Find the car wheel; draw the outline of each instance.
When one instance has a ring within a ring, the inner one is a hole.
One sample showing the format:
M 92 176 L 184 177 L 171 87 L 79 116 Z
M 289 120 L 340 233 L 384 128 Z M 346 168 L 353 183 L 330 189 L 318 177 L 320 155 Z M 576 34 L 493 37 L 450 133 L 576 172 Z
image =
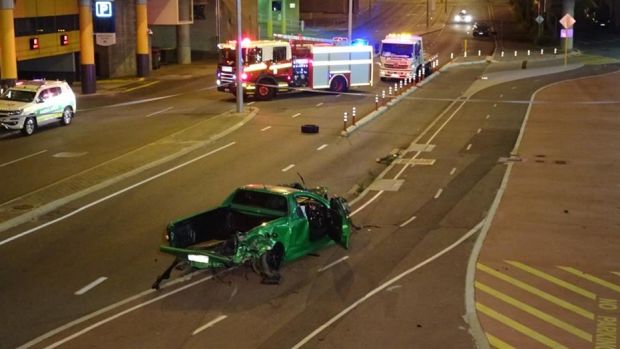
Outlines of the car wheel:
M 307 124 L 301 126 L 301 132 L 304 133 L 310 134 L 314 134 L 319 132 L 319 126 L 314 124 Z
M 284 250 L 282 245 L 278 243 L 272 249 L 265 252 L 259 257 L 253 261 L 253 269 L 258 270 L 259 274 L 263 277 L 262 283 L 279 283 L 280 279 L 279 269 L 284 256 Z
M 332 80 L 330 84 L 330 90 L 336 92 L 344 92 L 347 90 L 347 86 L 346 81 L 342 76 L 338 76 L 333 79 Z
M 35 131 L 36 127 L 36 123 L 34 118 L 32 117 L 28 117 L 25 121 L 21 131 L 24 135 L 28 136 L 32 135 Z
M 387 78 L 385 77 L 380 77 L 380 80 L 385 82 L 386 80 L 387 82 Z
M 73 116 L 73 112 L 71 108 L 69 107 L 65 107 L 65 108 L 62 115 L 61 122 L 65 126 L 70 124 L 72 120 Z
M 275 90 L 273 87 L 267 86 L 272 84 L 270 82 L 265 80 L 260 80 L 256 87 L 255 94 L 255 98 L 258 100 L 272 100 L 275 95 Z

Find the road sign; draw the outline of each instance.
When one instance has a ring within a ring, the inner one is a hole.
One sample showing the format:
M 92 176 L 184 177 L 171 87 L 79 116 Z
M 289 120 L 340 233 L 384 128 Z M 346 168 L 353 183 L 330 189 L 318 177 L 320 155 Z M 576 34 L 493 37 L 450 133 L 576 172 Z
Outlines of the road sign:
M 569 14 L 565 14 L 559 21 L 565 29 L 568 29 L 572 27 L 576 22 L 576 20 Z
M 561 29 L 561 38 L 572 38 L 573 36 L 573 29 Z
M 538 15 L 535 19 L 535 20 L 538 24 L 542 24 L 544 22 L 544 18 L 540 15 Z

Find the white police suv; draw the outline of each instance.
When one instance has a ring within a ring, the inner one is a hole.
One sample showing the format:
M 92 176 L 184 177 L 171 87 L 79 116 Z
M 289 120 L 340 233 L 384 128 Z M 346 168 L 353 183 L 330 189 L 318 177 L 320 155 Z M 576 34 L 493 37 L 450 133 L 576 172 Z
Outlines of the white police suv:
M 76 99 L 74 94 L 67 82 L 63 81 L 54 81 L 36 80 L 34 81 L 18 81 L 15 86 L 9 88 L 0 95 L 0 125 L 8 130 L 21 130 L 24 135 L 30 135 L 34 133 L 37 127 L 60 121 L 61 124 L 66 125 L 70 124 L 76 112 Z

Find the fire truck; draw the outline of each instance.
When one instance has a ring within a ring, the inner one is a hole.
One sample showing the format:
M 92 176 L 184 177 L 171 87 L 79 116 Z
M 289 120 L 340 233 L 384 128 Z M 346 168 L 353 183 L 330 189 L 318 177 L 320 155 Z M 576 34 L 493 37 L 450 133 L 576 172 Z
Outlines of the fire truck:
M 425 53 L 423 49 L 422 37 L 406 33 L 390 33 L 382 40 L 379 57 L 380 57 L 380 80 L 413 78 L 417 81 L 431 74 L 438 65 L 437 56 L 430 56 Z
M 270 100 L 280 93 L 303 89 L 328 89 L 338 93 L 347 91 L 350 87 L 363 86 L 371 86 L 373 79 L 373 48 L 364 42 L 351 44 L 343 40 L 333 40 L 307 37 L 296 35 L 273 35 L 277 40 L 268 40 L 252 41 L 246 38 L 242 42 L 242 83 L 244 95 L 252 96 L 257 100 Z M 218 44 L 219 54 L 216 83 L 218 91 L 236 93 L 236 41 Z

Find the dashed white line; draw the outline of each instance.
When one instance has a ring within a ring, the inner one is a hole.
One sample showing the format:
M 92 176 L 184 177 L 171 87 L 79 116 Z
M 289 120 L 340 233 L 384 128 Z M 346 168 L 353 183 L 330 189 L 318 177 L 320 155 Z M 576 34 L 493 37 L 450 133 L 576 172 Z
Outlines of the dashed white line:
M 487 114 L 485 118 L 488 119 L 490 118 L 490 114 Z
M 293 115 L 292 114 L 292 118 L 295 118 L 301 115 L 301 113 L 297 113 Z
M 477 129 L 477 134 L 481 133 L 482 129 L 480 128 Z
M 319 269 L 318 272 L 322 272 L 324 271 L 349 258 L 349 256 L 345 256 L 341 258 Z
M 470 145 L 469 143 L 467 147 L 466 150 L 470 150 L 472 146 L 471 142 Z
M 161 110 L 151 113 L 147 115 L 146 116 L 146 117 L 150 117 L 163 113 L 172 109 L 174 108 L 172 107 L 167 107 L 169 108 L 165 108 Z
M 256 102 L 254 101 L 248 103 L 245 105 L 249 105 L 248 106 L 253 104 Z
M 265 127 L 262 129 L 261 130 L 262 132 L 267 130 L 271 128 L 273 126 L 269 126 Z
M 286 167 L 281 170 L 283 172 L 285 172 L 293 168 L 294 167 L 296 166 L 294 164 L 290 164 L 290 165 Z
M 514 89 L 512 90 L 516 89 L 516 86 L 512 86 L 511 89 Z
M 98 285 L 108 279 L 106 278 L 108 277 L 99 277 L 99 278 L 87 285 L 82 288 L 74 293 L 74 294 L 79 296 L 84 294 Z
M 501 94 L 500 93 L 499 98 L 503 98 L 503 94 Z
M 417 218 L 416 216 L 412 216 L 411 218 L 401 224 L 400 223 L 400 227 L 403 227 L 415 220 Z
M 497 107 L 497 103 L 495 103 L 494 102 L 493 107 Z
M 202 326 L 193 331 L 192 335 L 195 335 L 204 330 L 227 318 L 227 316 L 225 315 L 221 315 L 219 316 L 213 320 Z
M 436 194 L 435 193 L 434 199 L 438 199 L 442 193 L 443 191 L 443 189 L 441 188 L 439 189 L 438 190 Z
M 316 107 L 319 107 L 323 105 L 325 103 L 322 102 L 317 104 L 316 103 Z
M 44 150 L 25 156 L 2 164 L 0 164 L 0 167 L 3 167 L 14 163 L 28 158 L 33 157 L 40 154 L 47 152 L 47 150 Z
M 454 174 L 456 171 L 456 167 L 452 168 L 452 170 L 450 171 L 450 175 L 454 175 Z
M 320 146 L 315 150 L 319 151 L 327 147 L 328 145 L 329 144 L 324 144 Z

